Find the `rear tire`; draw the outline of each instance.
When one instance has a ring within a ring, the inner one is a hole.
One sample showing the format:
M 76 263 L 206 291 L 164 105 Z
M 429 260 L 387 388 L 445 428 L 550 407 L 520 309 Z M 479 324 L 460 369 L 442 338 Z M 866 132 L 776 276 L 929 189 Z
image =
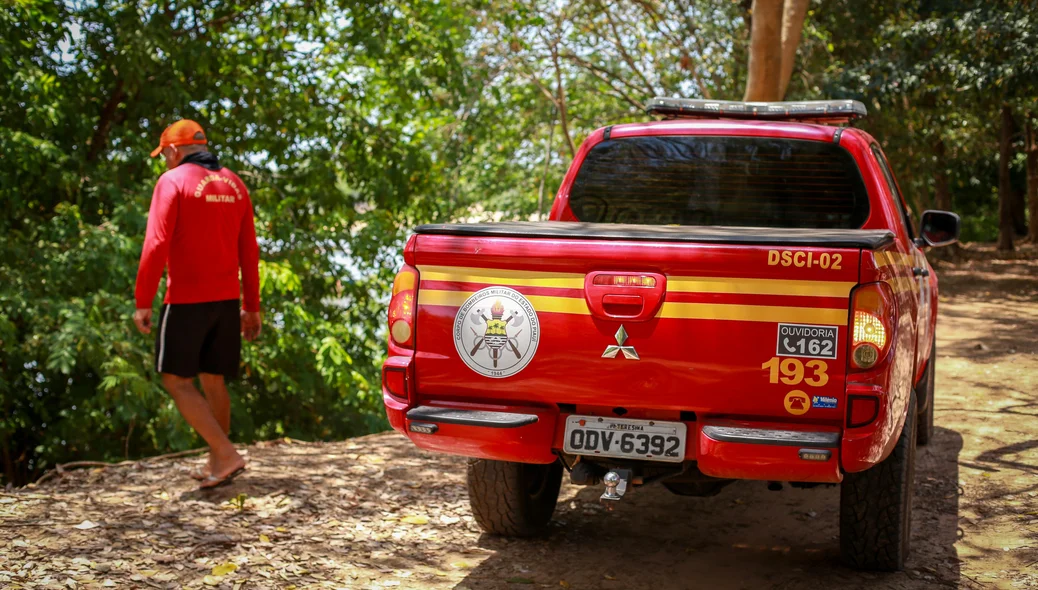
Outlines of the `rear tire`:
M 934 396 L 936 352 L 936 344 L 934 340 L 923 381 L 917 386 L 916 395 L 921 403 L 925 403 L 925 408 L 919 412 L 918 421 L 917 444 L 921 446 L 927 445 L 932 439 L 934 431 L 934 412 L 935 400 Z
M 476 521 L 487 533 L 505 536 L 526 537 L 543 533 L 554 512 L 561 484 L 563 467 L 559 461 L 546 465 L 529 464 L 479 459 L 468 463 L 468 489 L 471 508 Z
M 908 413 L 902 431 L 891 455 L 884 461 L 863 472 L 846 474 L 841 485 L 840 537 L 841 557 L 849 565 L 862 569 L 884 571 L 897 571 L 902 569 L 908 556 L 911 534 L 911 520 L 915 459 L 915 445 L 917 421 L 917 401 L 913 390 L 908 406 Z

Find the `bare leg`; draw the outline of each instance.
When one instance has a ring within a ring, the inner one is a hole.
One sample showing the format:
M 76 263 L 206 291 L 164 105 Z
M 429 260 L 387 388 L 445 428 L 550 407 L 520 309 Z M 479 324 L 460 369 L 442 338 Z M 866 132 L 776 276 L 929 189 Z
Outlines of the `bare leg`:
M 231 404 L 228 391 L 225 383 L 223 375 L 201 373 L 199 377 L 203 391 L 214 416 L 225 433 L 229 435 L 230 430 L 231 408 Z
M 185 419 L 208 444 L 210 448 L 210 465 L 213 475 L 218 478 L 225 477 L 245 464 L 244 459 L 239 455 L 214 415 L 207 401 L 195 387 L 192 379 L 163 373 L 162 378 L 164 386 L 173 398 L 180 412 Z

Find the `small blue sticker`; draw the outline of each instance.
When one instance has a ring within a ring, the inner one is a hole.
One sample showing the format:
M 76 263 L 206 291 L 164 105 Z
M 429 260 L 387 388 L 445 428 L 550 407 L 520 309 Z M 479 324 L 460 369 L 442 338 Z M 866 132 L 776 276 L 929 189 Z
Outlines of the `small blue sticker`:
M 837 408 L 838 402 L 837 398 L 825 396 L 814 396 L 812 400 L 812 407 L 815 408 L 832 409 Z

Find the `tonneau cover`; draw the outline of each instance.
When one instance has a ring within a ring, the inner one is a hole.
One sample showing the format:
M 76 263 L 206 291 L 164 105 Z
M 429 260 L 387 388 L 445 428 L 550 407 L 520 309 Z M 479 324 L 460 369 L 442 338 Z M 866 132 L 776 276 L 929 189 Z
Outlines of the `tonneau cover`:
M 462 236 L 571 238 L 613 240 L 688 242 L 704 243 L 859 248 L 876 250 L 892 243 L 895 236 L 887 230 L 809 229 L 702 226 L 663 226 L 546 221 L 542 222 L 512 222 L 465 224 L 429 224 L 416 227 L 417 234 L 457 235 Z

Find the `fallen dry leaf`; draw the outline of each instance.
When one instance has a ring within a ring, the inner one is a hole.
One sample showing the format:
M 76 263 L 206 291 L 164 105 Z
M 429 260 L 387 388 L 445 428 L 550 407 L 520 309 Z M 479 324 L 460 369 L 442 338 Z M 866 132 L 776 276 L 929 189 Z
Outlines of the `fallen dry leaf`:
M 429 520 L 427 516 L 419 516 L 416 515 L 412 516 L 405 516 L 400 521 L 408 524 L 421 525 L 428 524 Z
M 226 562 L 224 563 L 213 567 L 211 572 L 213 576 L 224 576 L 229 574 L 237 570 L 238 566 L 234 563 L 230 562 Z
M 216 576 L 206 575 L 203 579 L 203 584 L 210 586 L 215 586 L 219 585 L 222 581 L 222 577 Z
M 81 530 L 89 530 L 98 527 L 99 525 L 89 520 L 84 520 L 79 524 L 72 527 L 73 528 Z

